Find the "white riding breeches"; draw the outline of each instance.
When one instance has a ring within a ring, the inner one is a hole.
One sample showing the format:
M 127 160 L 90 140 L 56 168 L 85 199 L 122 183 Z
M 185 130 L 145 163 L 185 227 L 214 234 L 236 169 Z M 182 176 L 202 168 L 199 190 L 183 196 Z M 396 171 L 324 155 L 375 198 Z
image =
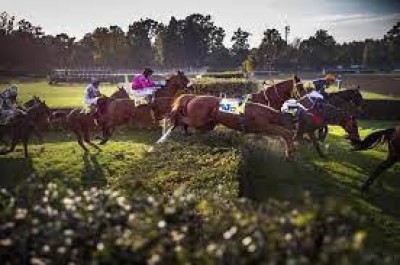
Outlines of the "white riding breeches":
M 155 92 L 157 88 L 155 87 L 146 87 L 148 88 L 138 89 L 140 90 L 135 90 L 131 88 L 126 88 L 127 93 L 134 96 L 136 98 L 145 97 L 151 95 Z
M 90 98 L 85 97 L 84 102 L 86 105 L 90 106 L 94 104 L 97 104 L 97 101 L 99 98 L 100 97 Z

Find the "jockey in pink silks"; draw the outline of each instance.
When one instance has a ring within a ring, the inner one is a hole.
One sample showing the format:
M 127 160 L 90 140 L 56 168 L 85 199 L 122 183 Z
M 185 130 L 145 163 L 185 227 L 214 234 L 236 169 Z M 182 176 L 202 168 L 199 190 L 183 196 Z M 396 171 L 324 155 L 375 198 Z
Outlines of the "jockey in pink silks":
M 153 74 L 153 70 L 149 68 L 145 68 L 147 69 L 144 69 L 143 73 L 139 75 L 136 75 L 133 80 L 132 83 L 131 89 L 127 89 L 127 93 L 132 94 L 135 98 L 147 97 L 152 96 L 156 89 L 157 89 L 156 84 L 155 82 L 150 79 L 151 75 Z

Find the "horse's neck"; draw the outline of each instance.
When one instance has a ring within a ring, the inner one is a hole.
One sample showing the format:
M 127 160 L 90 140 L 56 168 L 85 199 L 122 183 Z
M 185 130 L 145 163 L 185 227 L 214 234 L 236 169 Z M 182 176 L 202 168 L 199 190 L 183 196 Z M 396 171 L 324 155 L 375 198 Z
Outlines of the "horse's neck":
M 347 112 L 344 111 L 333 106 L 327 105 L 325 105 L 324 109 L 323 107 L 322 115 L 325 122 L 326 123 L 328 124 L 339 125 L 343 124 L 343 122 L 348 116 Z

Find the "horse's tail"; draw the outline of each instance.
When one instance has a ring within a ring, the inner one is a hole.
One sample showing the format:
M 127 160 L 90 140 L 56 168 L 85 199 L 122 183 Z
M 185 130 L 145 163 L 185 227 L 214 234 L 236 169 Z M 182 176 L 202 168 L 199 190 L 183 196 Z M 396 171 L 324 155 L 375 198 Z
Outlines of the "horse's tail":
M 180 95 L 180 96 L 176 98 L 172 104 L 172 108 L 170 113 L 169 113 L 168 117 L 173 124 L 176 124 L 178 120 L 179 116 L 184 116 L 185 114 L 188 103 L 195 97 L 195 95 L 191 95 L 185 94 L 184 95 Z
M 382 130 L 372 133 L 369 135 L 363 140 L 356 144 L 356 147 L 352 150 L 358 151 L 362 150 L 371 149 L 377 146 L 378 145 L 383 143 L 389 140 L 390 136 L 394 133 L 395 129 L 396 128 L 390 128 L 388 129 Z

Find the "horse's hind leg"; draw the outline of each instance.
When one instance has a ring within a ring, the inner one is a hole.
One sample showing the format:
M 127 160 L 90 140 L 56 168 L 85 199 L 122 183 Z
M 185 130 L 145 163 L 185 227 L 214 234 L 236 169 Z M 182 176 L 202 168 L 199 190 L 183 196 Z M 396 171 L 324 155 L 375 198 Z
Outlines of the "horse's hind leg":
M 111 127 L 104 126 L 103 129 L 103 138 L 101 142 L 98 144 L 102 145 L 108 142 L 108 141 L 111 137 L 114 130 L 114 128 L 109 128 Z
M 85 131 L 84 134 L 84 140 L 85 142 L 93 147 L 99 151 L 101 151 L 101 150 L 97 145 L 90 141 L 90 136 L 88 131 Z
M 78 143 L 85 152 L 88 152 L 89 151 L 86 147 L 83 142 L 81 133 L 77 131 L 74 131 L 75 135 L 76 133 Z
M 392 166 L 398 161 L 399 161 L 399 157 L 396 157 L 390 154 L 389 154 L 386 160 L 384 161 L 380 164 L 378 166 L 373 172 L 370 176 L 364 183 L 361 188 L 363 192 L 364 191 L 368 191 L 370 187 L 381 173 L 388 169 L 388 168 Z
M 309 136 L 313 144 L 313 145 L 317 151 L 317 152 L 321 158 L 325 158 L 326 157 L 322 152 L 319 144 L 315 136 L 314 132 L 310 132 L 312 133 L 308 133 Z

